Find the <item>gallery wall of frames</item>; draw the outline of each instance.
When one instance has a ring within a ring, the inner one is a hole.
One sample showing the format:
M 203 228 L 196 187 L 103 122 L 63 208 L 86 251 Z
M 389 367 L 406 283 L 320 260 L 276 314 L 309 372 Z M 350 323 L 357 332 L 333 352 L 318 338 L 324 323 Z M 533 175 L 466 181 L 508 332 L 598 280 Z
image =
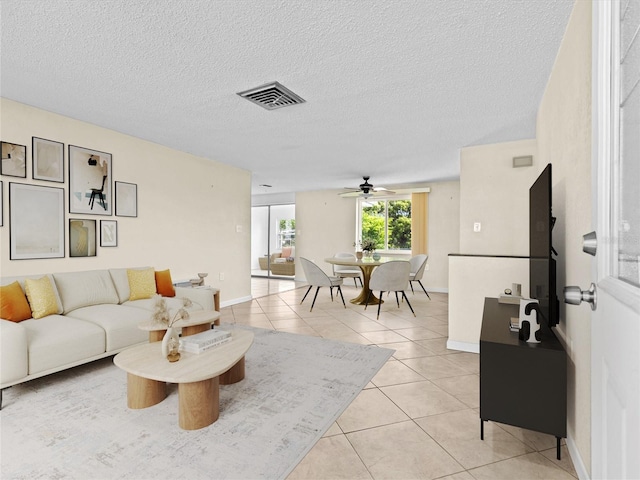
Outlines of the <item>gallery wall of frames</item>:
M 115 217 L 138 217 L 137 184 L 123 181 L 114 181 L 112 171 L 113 161 L 112 154 L 81 146 L 68 145 L 56 140 L 32 137 L 32 144 L 28 146 L 5 141 L 1 141 L 0 188 L 0 227 L 9 228 L 10 250 L 10 260 L 57 258 L 64 258 L 68 250 L 69 257 L 95 257 L 101 248 L 118 247 L 118 223 Z M 51 183 L 51 185 L 35 185 L 19 180 L 28 178 Z M 8 206 L 4 205 L 4 189 L 8 189 Z

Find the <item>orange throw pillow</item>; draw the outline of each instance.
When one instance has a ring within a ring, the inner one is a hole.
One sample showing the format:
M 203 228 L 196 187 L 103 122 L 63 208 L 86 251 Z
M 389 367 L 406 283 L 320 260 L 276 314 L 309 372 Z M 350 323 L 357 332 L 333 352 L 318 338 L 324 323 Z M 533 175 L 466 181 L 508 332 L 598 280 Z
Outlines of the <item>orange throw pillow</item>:
M 169 269 L 162 271 L 156 271 L 155 274 L 156 287 L 157 293 L 165 297 L 175 297 L 175 290 L 172 281 Z
M 8 285 L 0 287 L 0 318 L 16 322 L 32 318 L 32 315 L 30 307 L 26 297 L 18 281 L 16 281 Z

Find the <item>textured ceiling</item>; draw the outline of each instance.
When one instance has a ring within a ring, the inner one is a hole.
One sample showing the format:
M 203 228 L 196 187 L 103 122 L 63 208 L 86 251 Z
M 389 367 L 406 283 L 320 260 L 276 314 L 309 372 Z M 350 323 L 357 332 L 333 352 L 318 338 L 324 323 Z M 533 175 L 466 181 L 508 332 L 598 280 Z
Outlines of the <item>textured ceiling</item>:
M 1 96 L 254 172 L 253 193 L 291 192 L 359 185 L 364 174 L 377 186 L 458 178 L 460 147 L 535 137 L 535 118 L 574 0 L 338 0 L 1 0 Z M 236 95 L 240 91 L 276 80 L 307 100 L 304 104 L 268 111 Z

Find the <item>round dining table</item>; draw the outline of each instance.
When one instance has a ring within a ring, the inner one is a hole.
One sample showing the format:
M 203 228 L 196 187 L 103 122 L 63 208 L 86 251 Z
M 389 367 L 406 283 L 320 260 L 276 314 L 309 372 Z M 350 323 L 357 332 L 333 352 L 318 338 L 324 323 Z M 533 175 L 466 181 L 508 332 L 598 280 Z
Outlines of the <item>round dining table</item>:
M 370 257 L 364 257 L 360 259 L 333 257 L 323 259 L 329 264 L 336 265 L 358 267 L 361 269 L 363 278 L 363 284 L 361 292 L 357 297 L 350 300 L 350 303 L 358 305 L 365 305 L 370 292 L 369 284 L 370 278 L 374 268 L 387 262 L 401 259 L 390 257 L 382 257 L 376 260 Z M 385 302 L 381 299 L 377 298 L 372 292 L 368 304 L 375 305 Z

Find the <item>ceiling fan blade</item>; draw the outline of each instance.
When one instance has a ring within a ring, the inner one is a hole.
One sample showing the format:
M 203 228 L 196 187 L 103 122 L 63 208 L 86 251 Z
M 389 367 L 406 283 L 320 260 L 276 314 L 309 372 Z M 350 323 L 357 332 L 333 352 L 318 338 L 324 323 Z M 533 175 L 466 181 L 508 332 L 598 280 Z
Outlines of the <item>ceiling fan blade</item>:
M 395 194 L 396 192 L 382 188 L 377 188 L 368 194 L 371 196 L 386 196 Z
M 351 190 L 353 191 L 343 192 L 339 193 L 338 195 L 342 197 L 348 197 L 346 198 L 354 197 L 358 197 L 364 195 L 362 194 L 364 193 L 359 190 Z

